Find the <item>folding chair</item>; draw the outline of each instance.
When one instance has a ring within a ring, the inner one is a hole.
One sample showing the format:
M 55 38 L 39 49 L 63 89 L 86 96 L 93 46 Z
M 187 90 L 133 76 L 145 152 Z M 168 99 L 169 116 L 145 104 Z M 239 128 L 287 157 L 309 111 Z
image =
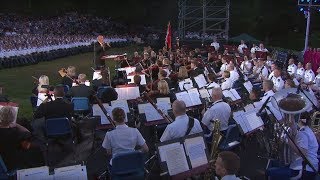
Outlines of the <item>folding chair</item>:
M 74 111 L 76 115 L 81 117 L 80 119 L 89 114 L 90 113 L 89 100 L 87 97 L 75 97 L 71 99 L 72 104 L 73 102 L 74 107 Z
M 240 137 L 240 133 L 239 129 L 236 124 L 232 124 L 234 125 L 229 125 L 227 130 L 226 135 L 223 139 L 219 145 L 219 149 L 223 151 L 229 151 L 229 150 L 233 149 L 239 145 L 240 145 L 241 139 Z
M 112 166 L 110 170 L 111 178 L 111 179 L 116 180 L 139 180 L 144 179 L 145 172 L 144 168 L 145 162 L 144 154 L 141 152 L 135 151 L 133 152 L 117 154 L 112 160 Z
M 9 172 L 0 154 L 0 179 L 9 179 L 9 177 L 11 177 L 15 176 L 16 172 L 17 171 L 11 171 Z
M 72 154 L 74 151 L 74 144 L 72 128 L 71 124 L 68 118 L 64 117 L 60 118 L 56 118 L 46 119 L 45 121 L 45 125 L 46 145 L 46 157 L 48 167 L 50 164 L 49 151 L 50 145 L 56 143 L 56 144 L 66 146 L 64 145 L 71 144 L 72 146 Z

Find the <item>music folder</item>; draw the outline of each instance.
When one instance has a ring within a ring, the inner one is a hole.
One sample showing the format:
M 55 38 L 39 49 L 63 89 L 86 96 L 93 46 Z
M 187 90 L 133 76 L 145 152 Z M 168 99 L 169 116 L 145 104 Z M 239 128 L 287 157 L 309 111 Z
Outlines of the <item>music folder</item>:
M 224 97 L 229 98 L 231 98 L 232 101 L 240 100 L 241 98 L 237 91 L 234 89 L 228 89 L 230 90 L 226 89 L 228 90 L 223 90 L 223 92 L 222 92 Z
M 183 91 L 183 92 L 176 93 L 176 97 L 177 99 L 185 102 L 186 106 L 186 107 L 190 107 L 195 106 L 202 104 L 201 100 L 200 99 L 200 95 L 197 89 L 196 88 L 192 88 L 187 91 Z
M 150 103 L 145 103 L 147 104 L 138 104 L 139 115 L 140 114 L 144 114 L 147 122 L 155 121 L 159 120 L 163 120 L 163 118 L 160 114 Z M 171 104 L 169 104 L 166 102 L 158 102 L 157 105 L 158 109 L 159 109 L 164 113 L 168 115 L 168 110 L 171 109 Z
M 259 109 L 255 108 L 247 111 L 246 112 L 242 111 L 238 113 L 238 112 L 233 113 L 233 118 L 236 122 L 240 128 L 240 129 L 243 134 L 247 134 L 263 126 L 264 124 L 264 123 L 261 118 L 262 117 L 257 116 L 256 114 L 258 110 Z
M 156 144 L 158 156 L 159 156 L 160 167 L 163 172 L 168 172 L 169 176 L 175 176 L 180 175 L 185 173 L 187 176 L 181 176 L 185 178 L 193 175 L 193 170 L 200 167 L 206 167 L 208 164 L 208 151 L 203 137 L 203 133 L 199 133 L 176 139 L 167 141 L 157 144 Z M 202 170 L 205 171 L 206 169 Z

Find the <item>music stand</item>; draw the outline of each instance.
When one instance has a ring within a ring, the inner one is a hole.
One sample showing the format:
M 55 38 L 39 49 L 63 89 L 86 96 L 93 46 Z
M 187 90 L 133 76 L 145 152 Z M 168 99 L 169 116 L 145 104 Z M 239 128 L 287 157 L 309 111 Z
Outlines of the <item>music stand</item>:
M 209 168 L 209 156 L 208 149 L 204 140 L 203 133 L 197 133 L 199 134 L 194 134 L 184 137 L 176 139 L 163 142 L 156 145 L 157 149 L 158 159 L 160 162 L 160 167 L 162 171 L 161 175 L 168 175 L 172 179 L 185 179 L 204 172 Z

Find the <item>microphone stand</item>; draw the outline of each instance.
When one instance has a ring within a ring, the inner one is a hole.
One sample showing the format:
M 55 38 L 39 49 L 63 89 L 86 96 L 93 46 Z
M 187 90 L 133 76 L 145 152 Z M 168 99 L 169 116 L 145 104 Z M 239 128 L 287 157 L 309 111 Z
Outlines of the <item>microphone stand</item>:
M 310 162 L 305 155 L 298 146 L 293 138 L 289 133 L 284 127 L 285 126 L 281 125 L 280 126 L 282 130 L 293 144 L 298 151 L 299 155 L 302 157 L 304 162 L 311 167 L 313 171 L 319 175 L 320 175 L 320 174 Z M 276 117 L 267 104 L 265 108 L 275 117 Z M 280 123 L 277 119 L 278 118 L 275 118 L 277 123 L 281 124 Z

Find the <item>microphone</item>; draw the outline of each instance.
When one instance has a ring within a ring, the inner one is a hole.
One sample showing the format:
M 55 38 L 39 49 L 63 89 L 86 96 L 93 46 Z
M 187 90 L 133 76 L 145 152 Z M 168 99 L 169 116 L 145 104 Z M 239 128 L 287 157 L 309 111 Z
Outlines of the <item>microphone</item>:
M 272 96 L 269 96 L 262 106 L 256 114 L 256 115 L 260 117 L 262 115 L 262 111 L 266 108 L 267 104 L 269 101 L 271 97 Z

